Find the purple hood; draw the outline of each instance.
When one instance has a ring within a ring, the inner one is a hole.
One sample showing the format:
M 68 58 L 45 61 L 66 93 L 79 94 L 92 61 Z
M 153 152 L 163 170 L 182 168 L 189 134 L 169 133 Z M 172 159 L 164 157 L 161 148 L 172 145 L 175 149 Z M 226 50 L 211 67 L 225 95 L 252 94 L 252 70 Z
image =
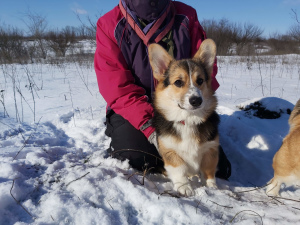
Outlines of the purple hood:
M 170 4 L 170 0 L 124 0 L 124 1 L 130 10 L 135 13 L 138 17 L 148 22 L 151 22 L 157 19 L 160 15 L 163 10 Z

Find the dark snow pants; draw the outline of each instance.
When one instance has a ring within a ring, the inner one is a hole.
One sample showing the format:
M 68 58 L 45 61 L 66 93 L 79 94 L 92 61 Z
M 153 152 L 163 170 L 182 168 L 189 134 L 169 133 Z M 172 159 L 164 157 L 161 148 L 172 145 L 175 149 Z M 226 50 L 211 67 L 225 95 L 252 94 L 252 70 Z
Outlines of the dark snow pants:
M 108 114 L 106 120 L 106 126 L 107 126 L 105 134 L 111 138 L 111 142 L 110 147 L 107 151 L 113 157 L 122 160 L 128 159 L 131 166 L 136 169 L 142 171 L 149 169 L 149 172 L 156 172 L 160 173 L 164 171 L 164 165 L 162 159 L 154 145 L 149 143 L 149 142 L 142 132 L 133 127 L 128 121 L 121 116 L 115 113 L 111 110 Z M 231 165 L 225 154 L 223 150 L 220 145 L 219 150 L 219 157 L 218 170 L 216 174 L 216 177 L 224 179 L 228 179 L 231 174 Z

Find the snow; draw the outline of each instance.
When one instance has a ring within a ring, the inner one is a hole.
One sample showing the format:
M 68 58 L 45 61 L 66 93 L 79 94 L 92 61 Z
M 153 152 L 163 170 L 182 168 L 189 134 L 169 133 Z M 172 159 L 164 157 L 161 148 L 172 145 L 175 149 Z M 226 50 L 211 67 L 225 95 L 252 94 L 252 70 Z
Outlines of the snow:
M 281 145 L 282 140 L 288 132 L 288 109 L 292 110 L 293 106 L 299 98 L 300 64 L 298 55 L 285 55 L 283 56 L 257 56 L 256 62 L 245 57 L 218 57 L 219 72 L 217 77 L 220 84 L 217 94 L 219 101 L 218 112 L 221 118 L 220 131 L 220 141 L 223 148 L 232 164 L 232 175 L 228 181 L 217 179 L 218 189 L 203 188 L 195 177 L 191 181 L 196 193 L 192 198 L 178 197 L 172 189 L 172 185 L 166 177 L 158 174 L 148 174 L 144 176 L 130 167 L 127 161 L 122 162 L 107 156 L 105 149 L 109 146 L 110 140 L 105 135 L 105 114 L 106 104 L 99 93 L 95 74 L 91 66 L 75 63 L 51 65 L 50 64 L 6 65 L 0 67 L 0 97 L 6 108 L 0 106 L 0 224 L 15 224 L 19 225 L 32 224 L 167 224 L 296 224 L 300 222 L 300 189 L 296 186 L 282 188 L 279 199 L 266 196 L 264 185 L 273 177 L 272 158 Z M 255 116 L 255 110 L 242 110 L 258 102 L 266 109 L 280 113 L 280 117 L 276 119 L 263 119 Z M 13 86 L 16 90 L 14 98 Z

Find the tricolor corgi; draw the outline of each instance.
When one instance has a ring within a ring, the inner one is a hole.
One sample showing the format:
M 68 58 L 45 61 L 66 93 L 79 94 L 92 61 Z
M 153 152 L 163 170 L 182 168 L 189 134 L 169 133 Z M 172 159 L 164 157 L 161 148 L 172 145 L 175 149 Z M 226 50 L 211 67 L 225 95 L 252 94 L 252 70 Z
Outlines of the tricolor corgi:
M 269 183 L 267 187 L 266 193 L 269 195 L 275 196 L 279 194 L 279 191 L 282 183 L 285 183 L 287 185 L 297 184 L 300 180 L 300 100 L 298 100 L 290 116 L 289 121 L 290 129 L 288 134 L 283 140 L 283 144 L 273 158 L 273 162 L 274 176 Z
M 190 196 L 195 194 L 187 178 L 196 175 L 201 177 L 201 182 L 209 187 L 217 187 L 215 177 L 219 154 L 219 138 L 218 131 L 219 117 L 215 110 L 217 106 L 217 99 L 211 85 L 211 76 L 216 56 L 216 44 L 210 39 L 206 39 L 201 45 L 194 57 L 191 59 L 176 60 L 172 57 L 158 44 L 151 44 L 148 49 L 150 62 L 154 76 L 158 83 L 155 90 L 153 103 L 154 111 L 153 125 L 156 129 L 157 134 L 158 150 L 163 159 L 167 175 L 174 184 L 174 189 L 183 195 Z

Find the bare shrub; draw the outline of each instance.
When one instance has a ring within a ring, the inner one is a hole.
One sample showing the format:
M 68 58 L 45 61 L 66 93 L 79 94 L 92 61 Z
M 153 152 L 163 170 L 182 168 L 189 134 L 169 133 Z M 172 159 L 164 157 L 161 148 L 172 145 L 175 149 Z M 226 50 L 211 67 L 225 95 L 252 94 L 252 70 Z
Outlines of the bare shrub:
M 292 25 L 289 30 L 289 33 L 290 37 L 298 43 L 299 46 L 300 42 L 300 23 L 298 23 L 293 25 Z
M 87 29 L 84 25 L 81 25 L 76 28 L 76 33 L 77 39 L 82 40 L 86 40 L 89 36 L 90 35 Z
M 44 39 L 44 35 L 47 31 L 48 23 L 45 16 L 35 13 L 28 11 L 25 15 L 26 19 L 24 20 L 23 20 L 27 27 L 29 31 L 30 35 L 36 42 L 36 50 L 35 48 L 36 54 L 40 54 L 40 56 L 44 59 L 48 58 L 47 57 L 47 44 Z
M 297 10 L 295 9 L 291 9 L 292 13 L 290 14 L 292 14 L 292 18 L 299 24 L 300 24 L 300 19 L 299 21 Z
M 95 47 L 96 45 L 96 39 L 97 21 L 99 17 L 100 19 L 101 13 L 98 13 L 98 15 L 96 15 L 92 18 L 88 16 L 88 17 L 85 18 L 85 20 L 78 14 L 77 13 L 77 18 L 80 22 L 81 23 L 80 30 L 82 34 L 84 34 L 85 39 L 88 39 Z
M 276 33 L 274 33 L 270 35 L 268 40 L 267 41 L 268 46 L 271 48 L 269 54 L 287 54 L 296 53 L 298 52 L 297 45 L 293 39 L 290 35 L 283 35 Z
M 24 39 L 22 31 L 16 28 L 2 26 L 1 28 L 0 26 L 0 63 L 12 63 L 16 62 L 21 63 L 25 61 L 26 61 L 28 54 L 27 56 L 27 51 L 24 45 Z
M 255 53 L 255 49 L 254 45 L 257 39 L 260 39 L 263 32 L 263 30 L 256 26 L 250 23 L 240 24 L 230 22 L 228 19 L 224 18 L 218 21 L 213 19 L 211 20 L 205 20 L 201 21 L 201 23 L 205 31 L 206 31 L 207 37 L 212 38 L 216 42 L 217 48 L 217 55 L 230 55 L 234 54 L 243 55 L 250 55 Z
M 39 49 L 38 47 L 39 45 L 37 41 L 33 39 L 29 38 L 27 38 L 26 41 L 26 46 L 29 58 L 31 63 L 40 62 L 39 57 L 40 53 L 39 55 L 38 51 L 39 53 L 38 49 Z
M 66 27 L 60 31 L 59 30 L 53 31 L 48 32 L 48 33 L 46 36 L 46 38 L 48 42 L 48 46 L 55 52 L 56 56 L 61 56 L 65 57 L 67 50 L 76 42 L 76 38 L 75 29 L 71 27 L 68 26 Z
M 260 39 L 263 32 L 263 30 L 256 26 L 250 23 L 246 23 L 242 24 L 235 24 L 232 26 L 233 36 L 232 34 L 233 40 L 234 44 L 235 42 L 236 47 L 236 51 L 237 55 L 253 55 L 255 52 L 254 44 L 257 39 Z
M 232 29 L 232 24 L 226 19 L 224 18 L 219 21 L 217 21 L 213 19 L 206 19 L 201 21 L 201 25 L 202 25 L 206 33 L 208 38 L 212 38 L 215 42 L 217 47 L 217 54 L 220 55 L 229 55 L 231 54 L 230 49 L 232 45 L 233 34 Z

